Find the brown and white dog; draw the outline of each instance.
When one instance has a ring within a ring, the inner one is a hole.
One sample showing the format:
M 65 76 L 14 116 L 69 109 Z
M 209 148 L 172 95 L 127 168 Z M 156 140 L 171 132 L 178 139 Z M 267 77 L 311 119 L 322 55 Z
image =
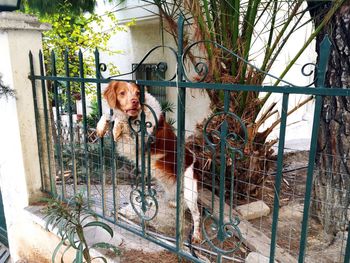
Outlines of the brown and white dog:
M 131 131 L 128 122 L 129 118 L 135 119 L 140 119 L 142 108 L 145 114 L 145 122 L 150 122 L 152 127 L 147 128 L 147 133 L 155 135 L 155 141 L 150 145 L 152 175 L 163 188 L 166 194 L 170 206 L 175 206 L 177 165 L 176 162 L 176 136 L 172 128 L 166 121 L 161 111 L 161 107 L 158 101 L 149 93 L 145 91 L 145 103 L 151 107 L 157 116 L 158 122 L 157 130 L 153 130 L 155 126 L 155 120 L 153 114 L 147 107 L 143 107 L 140 103 L 140 89 L 136 84 L 122 81 L 112 81 L 104 91 L 103 96 L 114 113 L 112 119 L 114 120 L 113 133 L 114 140 L 118 143 L 116 147 L 119 154 L 135 162 L 136 150 L 136 145 L 135 140 L 131 135 Z M 197 177 L 195 178 L 194 170 L 195 156 L 187 149 L 185 149 L 184 192 L 184 200 L 191 213 L 194 227 L 192 242 L 198 242 L 201 240 L 200 226 L 200 215 L 197 203 L 198 193 Z M 98 136 L 103 137 L 108 129 L 109 118 L 103 115 L 97 125 L 96 131 Z

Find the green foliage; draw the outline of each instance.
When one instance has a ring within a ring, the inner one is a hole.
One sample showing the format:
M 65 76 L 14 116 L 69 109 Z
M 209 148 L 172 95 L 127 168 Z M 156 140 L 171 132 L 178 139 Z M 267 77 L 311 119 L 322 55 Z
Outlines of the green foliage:
M 103 27 L 104 18 L 95 14 L 83 15 L 78 15 L 74 16 L 66 12 L 61 12 L 50 16 L 46 16 L 42 18 L 42 22 L 49 22 L 52 26 L 52 30 L 48 31 L 44 33 L 44 55 L 46 58 L 48 66 L 51 62 L 51 57 L 50 50 L 54 50 L 56 55 L 56 66 L 58 75 L 63 75 L 67 74 L 65 67 L 65 54 L 68 58 L 69 64 L 69 72 L 70 76 L 79 76 L 79 51 L 81 51 L 84 56 L 84 71 L 85 77 L 92 77 L 96 76 L 95 69 L 95 59 L 94 52 L 95 48 L 103 52 L 107 52 L 110 56 L 120 52 L 118 51 L 112 51 L 107 48 L 107 44 L 111 36 L 124 28 L 118 26 L 114 14 L 107 13 L 106 16 L 111 24 L 111 26 L 108 30 Z M 112 75 L 118 73 L 115 65 L 107 65 Z M 88 85 L 87 89 L 88 93 L 92 87 Z M 65 9 L 69 9 L 68 5 Z M 74 88 L 78 89 L 78 87 L 72 87 Z M 46 68 L 50 71 L 49 67 Z
M 60 250 L 64 248 L 61 258 L 61 263 L 63 260 L 64 254 L 71 248 L 76 250 L 76 257 L 74 262 L 79 263 L 84 263 L 82 262 L 90 263 L 95 259 L 90 254 L 90 248 L 102 248 L 110 250 L 117 255 L 120 253 L 119 249 L 115 246 L 109 243 L 101 242 L 89 245 L 84 234 L 84 230 L 90 227 L 97 227 L 107 232 L 113 238 L 113 229 L 107 224 L 97 220 L 97 216 L 89 209 L 83 198 L 83 194 L 79 193 L 70 199 L 67 203 L 58 198 L 54 198 L 44 199 L 48 202 L 44 212 L 46 215 L 46 229 L 52 228 L 51 229 L 57 228 L 61 240 L 55 249 L 52 255 L 52 262 L 54 263 L 57 255 Z M 105 262 L 108 261 L 103 257 L 97 257 Z
M 153 0 L 154 5 L 158 6 L 165 30 L 172 34 L 176 41 L 179 31 L 177 27 L 177 21 L 180 14 L 184 14 L 186 26 L 184 32 L 184 47 L 192 42 L 199 41 L 198 49 L 188 50 L 186 58 L 201 73 L 194 77 L 195 80 L 201 79 L 202 81 L 253 85 L 264 85 L 267 75 L 280 59 L 283 51 L 287 48 L 287 44 L 295 39 L 295 33 L 310 22 L 305 16 L 310 12 L 305 2 L 301 0 L 282 1 L 278 0 L 270 1 L 253 0 L 241 1 L 201 0 L 185 1 L 178 0 L 168 1 Z M 258 117 L 261 110 L 265 104 L 271 93 L 260 94 L 252 91 L 239 91 L 230 93 L 229 110 L 235 113 L 243 119 L 247 127 L 251 127 L 249 142 L 263 143 L 273 129 L 268 129 L 259 134 L 259 128 L 269 118 L 277 113 L 273 107 L 262 117 Z M 306 48 L 316 36 L 319 31 L 320 25 L 314 31 L 305 36 L 305 40 L 300 42 L 300 46 L 295 46 L 295 54 L 285 67 L 280 68 L 280 78 L 270 80 L 276 86 L 296 62 Z M 223 109 L 223 93 L 215 90 L 207 90 L 213 112 Z M 333 8 L 327 11 L 324 17 L 322 26 L 324 26 L 344 0 L 335 0 L 333 4 Z M 217 43 L 228 49 L 220 49 L 214 43 Z M 271 125 L 271 128 L 279 124 L 279 120 Z M 199 48 L 201 56 L 195 54 Z M 247 64 L 254 61 L 254 66 Z M 233 55 L 230 51 L 234 52 L 239 58 Z M 192 65 L 188 63 L 188 71 Z M 198 66 L 203 66 L 201 71 Z
M 173 118 L 168 117 L 167 114 L 169 112 L 173 113 L 176 107 L 174 103 L 172 102 L 166 101 L 162 101 L 161 104 L 161 109 L 163 113 L 164 113 L 168 124 L 169 124 L 174 127 L 176 120 Z
M 175 104 L 172 102 L 166 101 L 162 101 L 161 104 L 161 108 L 162 112 L 167 113 L 167 112 L 171 112 L 173 113 L 175 108 Z
M 96 0 L 49 0 L 51 1 L 43 0 L 27 0 L 23 2 L 26 3 L 33 10 L 40 13 L 41 14 L 55 14 L 62 6 L 67 4 L 71 5 L 71 12 L 75 14 L 80 14 L 86 12 L 91 12 L 93 11 L 96 4 Z
M 52 24 L 52 29 L 43 33 L 43 46 L 46 70 L 48 75 L 52 74 L 52 69 L 51 62 L 53 50 L 55 52 L 56 68 L 57 74 L 62 76 L 67 75 L 75 77 L 96 77 L 95 51 L 103 52 L 109 55 L 119 54 L 121 51 L 113 51 L 108 48 L 108 42 L 113 35 L 120 31 L 124 31 L 125 27 L 119 26 L 115 14 L 111 12 L 100 15 L 89 13 L 78 13 L 74 11 L 74 6 L 79 3 L 72 4 L 68 1 L 54 1 L 61 2 L 56 8 L 54 13 L 46 14 L 38 13 L 36 6 L 35 8 L 28 2 L 25 6 L 25 12 L 38 15 L 41 22 Z M 118 73 L 117 67 L 112 64 L 107 65 L 111 75 L 114 75 Z M 80 91 L 79 84 L 72 83 L 72 91 Z M 90 84 L 86 90 L 87 94 L 91 93 L 94 86 Z M 82 61 L 79 60 L 79 52 L 82 56 Z M 67 61 L 68 67 L 65 66 L 65 58 Z M 82 65 L 82 74 L 80 68 L 80 62 Z
M 90 103 L 91 103 L 89 107 L 91 110 L 88 116 L 87 117 L 87 123 L 88 127 L 96 127 L 96 125 L 99 119 L 99 114 L 97 98 L 98 97 L 94 96 L 91 99 Z

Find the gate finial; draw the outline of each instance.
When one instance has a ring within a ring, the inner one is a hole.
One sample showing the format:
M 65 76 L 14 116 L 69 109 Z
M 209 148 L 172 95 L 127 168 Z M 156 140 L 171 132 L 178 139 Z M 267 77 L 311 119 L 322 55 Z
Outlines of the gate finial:
M 331 48 L 331 44 L 332 45 L 328 35 L 326 34 L 320 45 L 320 57 L 317 70 L 317 74 L 316 78 L 317 78 L 316 86 L 320 87 L 325 85 L 324 84 L 325 80 L 325 76 L 327 69 L 329 58 Z

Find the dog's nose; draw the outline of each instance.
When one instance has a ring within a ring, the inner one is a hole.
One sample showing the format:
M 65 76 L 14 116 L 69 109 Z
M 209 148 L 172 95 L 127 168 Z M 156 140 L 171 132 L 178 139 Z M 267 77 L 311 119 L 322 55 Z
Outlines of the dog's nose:
M 131 102 L 133 105 L 137 105 L 138 104 L 138 100 L 136 99 L 132 99 Z

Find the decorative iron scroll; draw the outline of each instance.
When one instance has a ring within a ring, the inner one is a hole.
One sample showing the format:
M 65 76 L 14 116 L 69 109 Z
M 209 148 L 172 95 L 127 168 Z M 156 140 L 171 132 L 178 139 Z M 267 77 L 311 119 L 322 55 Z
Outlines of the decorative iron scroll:
M 240 222 L 239 218 L 235 217 L 234 219 L 227 222 L 222 225 L 219 223 L 219 219 L 211 214 L 208 210 L 205 210 L 205 216 L 203 220 L 203 235 L 206 240 L 211 247 L 217 252 L 223 254 L 227 254 L 235 252 L 241 246 L 242 242 L 242 237 L 241 232 L 238 226 Z M 235 238 L 239 240 L 235 243 L 236 242 L 226 242 L 229 238 Z M 211 233 L 205 229 L 204 225 L 210 225 Z M 225 249 L 220 247 L 215 244 L 221 244 L 222 247 L 224 247 L 225 241 L 226 243 Z M 220 238 L 219 232 L 221 232 L 222 237 Z
M 186 63 L 186 59 L 189 54 L 191 49 L 198 45 L 207 44 L 213 45 L 215 47 L 220 49 L 235 58 L 241 61 L 246 65 L 265 76 L 268 76 L 275 80 L 279 83 L 283 83 L 289 86 L 298 87 L 299 86 L 287 81 L 257 67 L 248 61 L 231 50 L 227 48 L 216 42 L 208 40 L 203 40 L 194 42 L 187 46 L 183 51 L 182 56 L 173 75 L 168 79 L 163 78 L 162 75 L 167 69 L 167 64 L 161 62 L 157 64 L 153 70 L 161 82 L 162 81 L 172 81 L 176 78 L 179 68 L 183 74 L 184 79 L 188 82 L 201 82 L 205 80 L 208 76 L 209 72 L 209 65 L 202 61 L 192 63 L 194 71 L 197 75 L 193 77 L 189 77 L 189 70 L 187 70 L 185 66 L 186 64 L 191 65 L 191 63 Z M 104 79 L 114 79 L 118 78 L 135 73 L 142 65 L 151 54 L 155 51 L 159 49 L 164 49 L 170 50 L 174 57 L 176 61 L 179 54 L 174 48 L 169 46 L 163 45 L 158 45 L 148 51 L 133 70 L 129 72 L 111 76 L 105 78 L 101 73 L 107 71 L 107 65 L 104 63 L 99 63 L 98 68 L 97 74 L 99 78 Z M 312 63 L 306 63 L 301 70 L 303 76 L 310 76 L 315 72 L 312 70 L 308 73 L 305 72 L 305 68 L 310 65 L 314 65 L 316 69 L 316 64 Z M 309 87 L 316 83 L 316 79 L 308 85 L 300 86 L 301 87 Z
M 240 246 L 242 242 L 242 236 L 238 226 L 240 221 L 238 217 L 232 217 L 233 199 L 233 191 L 234 169 L 235 161 L 243 157 L 243 149 L 247 142 L 247 131 L 243 122 L 238 116 L 231 112 L 223 111 L 212 115 L 207 121 L 204 127 L 203 132 L 204 138 L 207 145 L 213 153 L 216 152 L 216 148 L 220 148 L 220 187 L 219 191 L 220 201 L 220 205 L 218 215 L 214 215 L 215 211 L 213 202 L 212 205 L 211 210 L 206 210 L 202 225 L 202 231 L 205 239 L 212 248 L 217 252 L 221 254 L 227 254 L 236 251 Z M 230 178 L 231 182 L 230 201 L 230 209 L 228 218 L 225 218 L 225 187 L 226 165 L 226 154 L 227 150 L 230 154 L 230 158 L 232 162 L 232 166 Z M 220 125 L 214 130 L 209 130 L 210 123 L 218 120 L 219 118 L 221 121 Z M 228 129 L 233 126 L 237 129 L 233 132 Z M 232 126 L 228 126 L 230 122 Z M 217 175 L 213 174 L 213 178 Z
M 205 124 L 203 131 L 205 141 L 210 148 L 214 148 L 219 147 L 220 143 L 224 143 L 228 149 L 233 152 L 237 153 L 241 156 L 243 155 L 242 150 L 247 142 L 247 131 L 245 125 L 241 119 L 235 114 L 231 112 L 222 111 L 214 114 L 209 118 Z M 226 117 L 218 128 L 222 127 L 226 130 L 220 129 L 222 130 L 213 130 L 209 131 L 209 126 L 210 122 L 214 121 L 214 118 L 221 115 Z M 237 122 L 243 134 L 239 134 L 235 131 L 228 132 L 228 126 L 227 119 L 232 117 L 232 120 Z M 220 140 L 215 140 L 212 138 L 220 138 Z
M 155 112 L 148 104 L 142 104 L 141 119 L 134 120 L 129 117 L 128 123 L 132 134 L 135 138 L 136 150 L 136 183 L 132 186 L 132 190 L 130 193 L 130 202 L 134 211 L 141 220 L 148 221 L 154 219 L 158 212 L 158 202 L 156 198 L 157 191 L 151 186 L 151 169 L 150 165 L 151 159 L 150 150 L 151 144 L 155 141 L 155 137 L 152 131 L 158 128 L 158 120 Z M 151 112 L 154 119 L 154 124 L 150 121 L 145 121 L 145 107 Z M 141 168 L 141 174 L 138 173 L 138 168 Z M 140 144 L 139 137 L 141 137 L 141 146 Z M 141 165 L 140 162 L 140 156 L 141 158 Z M 144 180 L 147 179 L 147 182 Z
M 177 53 L 175 49 L 169 46 L 161 45 L 159 45 L 149 50 L 146 54 L 132 71 L 112 76 L 110 76 L 106 79 L 113 79 L 132 74 L 136 72 L 142 65 L 146 60 L 154 51 L 159 49 L 161 48 L 170 50 L 171 52 L 175 57 L 175 60 L 177 57 Z M 167 66 L 166 63 L 161 62 L 156 65 L 156 66 L 153 70 L 156 74 L 160 81 L 170 81 L 174 80 L 176 76 L 176 71 L 171 78 L 167 79 L 163 78 L 161 73 L 163 73 L 167 70 Z M 107 69 L 107 65 L 104 63 L 100 63 L 99 66 L 99 70 L 98 74 L 101 79 L 105 79 L 101 73 L 101 72 L 105 72 Z
M 318 71 L 317 66 L 317 64 L 313 63 L 306 63 L 306 65 L 305 63 L 301 69 L 302 75 L 305 76 L 310 76 L 316 72 Z M 317 80 L 317 76 L 315 76 L 314 81 L 313 81 L 309 84 L 306 86 L 304 87 L 309 87 L 315 84 Z M 310 70 L 307 74 L 306 69 L 307 66 L 313 66 L 314 68 L 314 70 Z
M 291 86 L 297 87 L 299 86 L 271 74 L 266 71 L 262 70 L 251 63 L 231 50 L 230 50 L 218 43 L 213 41 L 207 40 L 204 40 L 195 42 L 187 46 L 184 50 L 181 61 L 184 75 L 186 81 L 191 82 L 201 82 L 205 80 L 208 76 L 209 72 L 209 65 L 202 61 L 197 62 L 193 64 L 194 72 L 198 75 L 193 78 L 189 78 L 189 74 L 184 65 L 187 57 L 191 49 L 198 45 L 203 45 L 209 44 L 215 47 L 220 49 L 235 58 L 241 61 L 246 65 L 253 69 L 257 72 L 261 73 L 265 76 L 269 76 L 277 81 L 285 84 Z M 317 66 L 313 63 L 307 63 L 302 67 L 301 72 L 302 70 L 302 75 L 306 76 L 310 76 L 315 71 L 311 71 L 310 73 L 305 73 L 305 67 L 311 65 Z M 312 86 L 315 82 L 314 80 L 313 82 L 307 85 L 306 87 Z M 306 86 L 301 86 L 304 87 Z

